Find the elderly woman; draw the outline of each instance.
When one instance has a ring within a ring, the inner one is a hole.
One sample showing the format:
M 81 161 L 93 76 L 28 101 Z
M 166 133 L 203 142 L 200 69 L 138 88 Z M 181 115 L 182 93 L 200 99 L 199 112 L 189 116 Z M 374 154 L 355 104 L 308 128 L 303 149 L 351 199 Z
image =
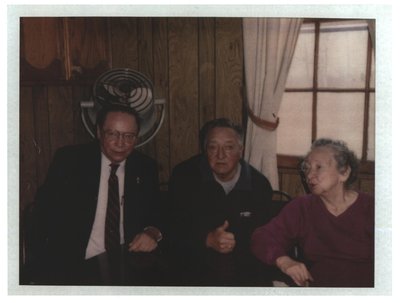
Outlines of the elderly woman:
M 267 224 L 255 230 L 252 236 L 252 252 L 261 260 L 270 265 L 275 265 L 299 286 L 334 287 L 374 287 L 374 199 L 370 195 L 348 188 L 356 180 L 358 162 L 353 152 L 349 150 L 345 143 L 328 139 L 320 139 L 314 142 L 302 165 L 311 194 L 295 199 L 284 208 L 281 213 Z M 294 245 L 298 245 L 303 255 L 302 262 L 292 258 L 288 255 Z

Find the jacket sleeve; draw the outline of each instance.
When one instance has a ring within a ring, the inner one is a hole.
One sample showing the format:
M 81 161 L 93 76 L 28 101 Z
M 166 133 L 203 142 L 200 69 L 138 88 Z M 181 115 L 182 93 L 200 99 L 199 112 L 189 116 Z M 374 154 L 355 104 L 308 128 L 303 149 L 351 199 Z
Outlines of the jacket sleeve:
M 301 213 L 299 203 L 295 200 L 287 205 L 279 214 L 268 223 L 256 229 L 252 235 L 251 244 L 251 250 L 256 257 L 268 265 L 275 265 L 276 259 L 281 256 L 287 255 L 289 251 L 295 244 L 301 231 Z
M 49 168 L 44 183 L 38 189 L 36 193 L 34 202 L 29 209 L 29 214 L 24 219 L 25 242 L 26 252 L 26 257 L 25 274 L 27 279 L 31 281 L 38 282 L 42 280 L 48 264 L 50 264 L 51 254 L 48 245 L 49 238 L 58 236 L 54 226 L 55 214 L 58 210 L 58 201 L 59 195 L 62 191 L 66 166 L 68 166 L 63 150 L 58 150 L 55 154 Z
M 128 243 L 134 238 L 136 234 L 141 233 L 147 227 L 152 226 L 158 228 L 163 234 L 161 219 L 161 206 L 157 164 L 155 161 L 138 153 L 130 159 L 128 158 L 125 171 L 124 206 L 125 241 Z
M 44 183 L 38 188 L 32 210 L 32 235 L 34 238 L 35 248 L 38 249 L 44 245 L 52 229 L 52 225 L 51 221 L 57 207 L 57 202 L 59 201 L 58 196 L 62 191 L 63 184 L 66 178 L 66 171 L 68 166 L 68 162 L 65 156 L 63 149 L 59 149 L 55 154 L 51 163 Z

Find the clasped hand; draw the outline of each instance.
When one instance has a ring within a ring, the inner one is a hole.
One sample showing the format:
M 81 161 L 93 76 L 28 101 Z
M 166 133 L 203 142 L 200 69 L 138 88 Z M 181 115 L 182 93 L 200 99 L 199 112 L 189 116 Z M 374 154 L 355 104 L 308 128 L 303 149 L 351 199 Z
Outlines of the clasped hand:
M 218 227 L 213 231 L 208 233 L 206 240 L 206 246 L 211 248 L 219 252 L 224 254 L 232 252 L 234 248 L 236 243 L 234 234 L 226 231 L 229 226 L 229 222 L 225 220 L 224 224 Z
M 300 262 L 294 260 L 287 256 L 281 256 L 283 257 L 279 257 L 276 261 L 277 266 L 279 267 L 281 271 L 291 277 L 295 283 L 299 286 L 309 286 L 309 282 L 313 281 L 313 279 L 311 275 L 304 264 Z
M 137 234 L 134 238 L 129 244 L 128 249 L 128 251 L 133 252 L 150 252 L 154 250 L 157 246 L 157 242 L 150 236 L 144 232 Z

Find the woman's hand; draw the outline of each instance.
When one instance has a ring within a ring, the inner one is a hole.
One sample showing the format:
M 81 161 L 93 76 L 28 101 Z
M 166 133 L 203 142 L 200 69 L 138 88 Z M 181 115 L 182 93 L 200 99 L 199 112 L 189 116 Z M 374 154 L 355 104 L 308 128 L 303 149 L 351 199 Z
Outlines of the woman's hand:
M 299 286 L 309 286 L 309 282 L 314 280 L 304 264 L 300 262 L 294 260 L 287 256 L 283 256 L 278 258 L 277 257 L 276 263 L 277 267 L 284 273 L 292 278 L 295 283 Z

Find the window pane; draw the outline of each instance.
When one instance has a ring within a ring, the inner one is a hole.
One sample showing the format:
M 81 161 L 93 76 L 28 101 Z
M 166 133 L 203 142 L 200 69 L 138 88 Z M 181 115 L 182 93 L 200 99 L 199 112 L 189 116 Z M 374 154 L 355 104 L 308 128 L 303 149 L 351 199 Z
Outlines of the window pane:
M 321 88 L 365 88 L 365 76 L 367 56 L 368 29 L 366 21 L 361 21 L 333 22 L 325 23 L 321 23 L 321 29 L 319 51 L 318 74 L 318 86 Z
M 312 93 L 284 93 L 279 114 L 280 123 L 277 129 L 277 154 L 288 155 L 302 156 L 306 154 L 309 149 L 311 143 L 312 117 Z
M 367 160 L 372 161 L 376 160 L 375 159 L 375 93 L 371 93 L 370 96 L 369 106 L 368 135 L 367 158 Z
M 313 83 L 314 50 L 315 34 L 315 24 L 303 24 L 301 28 L 295 51 L 293 56 L 286 85 L 287 88 L 311 88 Z
M 363 131 L 364 109 L 364 93 L 318 93 L 317 114 L 317 138 L 325 137 L 342 140 L 346 142 L 350 148 L 356 153 L 357 157 L 361 158 L 362 154 Z

